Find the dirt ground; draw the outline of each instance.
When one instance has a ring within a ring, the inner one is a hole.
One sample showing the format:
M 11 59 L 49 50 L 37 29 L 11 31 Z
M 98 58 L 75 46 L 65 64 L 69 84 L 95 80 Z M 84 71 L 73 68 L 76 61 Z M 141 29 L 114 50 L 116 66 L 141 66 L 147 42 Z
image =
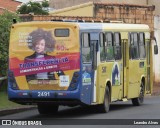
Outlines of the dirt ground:
M 160 95 L 160 83 L 154 83 L 153 87 L 153 91 L 152 95 Z

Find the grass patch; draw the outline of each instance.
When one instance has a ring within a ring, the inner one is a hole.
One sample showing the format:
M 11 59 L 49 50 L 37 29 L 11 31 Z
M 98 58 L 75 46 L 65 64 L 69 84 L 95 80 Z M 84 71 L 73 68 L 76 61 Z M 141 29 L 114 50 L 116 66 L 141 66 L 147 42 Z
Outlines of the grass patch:
M 24 106 L 19 104 L 18 104 L 8 100 L 8 96 L 6 92 L 2 91 L 0 91 L 0 110 L 5 109 L 18 108 L 16 107 Z
M 19 104 L 18 104 L 8 100 L 7 87 L 7 80 L 3 81 L 0 81 L 0 110 L 7 109 L 16 108 L 22 106 L 24 106 Z

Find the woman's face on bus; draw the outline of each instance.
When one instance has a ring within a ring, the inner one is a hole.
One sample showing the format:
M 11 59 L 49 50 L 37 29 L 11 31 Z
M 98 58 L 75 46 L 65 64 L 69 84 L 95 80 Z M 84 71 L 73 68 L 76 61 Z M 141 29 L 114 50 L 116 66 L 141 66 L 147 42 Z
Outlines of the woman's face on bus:
M 43 39 L 39 41 L 38 41 L 35 46 L 35 51 L 38 53 L 44 53 L 45 49 L 45 40 Z

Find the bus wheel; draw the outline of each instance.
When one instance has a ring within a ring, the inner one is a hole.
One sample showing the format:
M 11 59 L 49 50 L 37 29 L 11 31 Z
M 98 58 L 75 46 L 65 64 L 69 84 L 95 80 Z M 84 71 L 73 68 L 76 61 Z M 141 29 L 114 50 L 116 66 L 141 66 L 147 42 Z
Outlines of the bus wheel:
M 140 91 L 139 97 L 135 98 L 132 99 L 132 104 L 135 106 L 141 106 L 139 105 L 143 104 L 144 98 L 144 86 L 143 82 L 141 82 Z
M 39 114 L 56 114 L 58 111 L 59 106 L 58 105 L 46 104 L 38 104 L 37 107 L 38 105 L 38 110 Z
M 104 113 L 105 113 L 109 112 L 110 104 L 110 92 L 108 87 L 107 85 L 105 95 L 104 96 L 104 100 L 103 104 L 100 104 L 99 107 L 99 112 Z

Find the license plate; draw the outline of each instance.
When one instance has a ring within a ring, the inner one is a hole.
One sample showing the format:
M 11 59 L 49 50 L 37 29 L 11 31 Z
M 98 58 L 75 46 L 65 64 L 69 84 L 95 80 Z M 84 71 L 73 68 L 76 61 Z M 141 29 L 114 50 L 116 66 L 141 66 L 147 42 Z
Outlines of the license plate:
M 46 91 L 41 91 L 43 92 L 38 92 L 38 97 L 49 97 L 50 96 L 50 92 Z

